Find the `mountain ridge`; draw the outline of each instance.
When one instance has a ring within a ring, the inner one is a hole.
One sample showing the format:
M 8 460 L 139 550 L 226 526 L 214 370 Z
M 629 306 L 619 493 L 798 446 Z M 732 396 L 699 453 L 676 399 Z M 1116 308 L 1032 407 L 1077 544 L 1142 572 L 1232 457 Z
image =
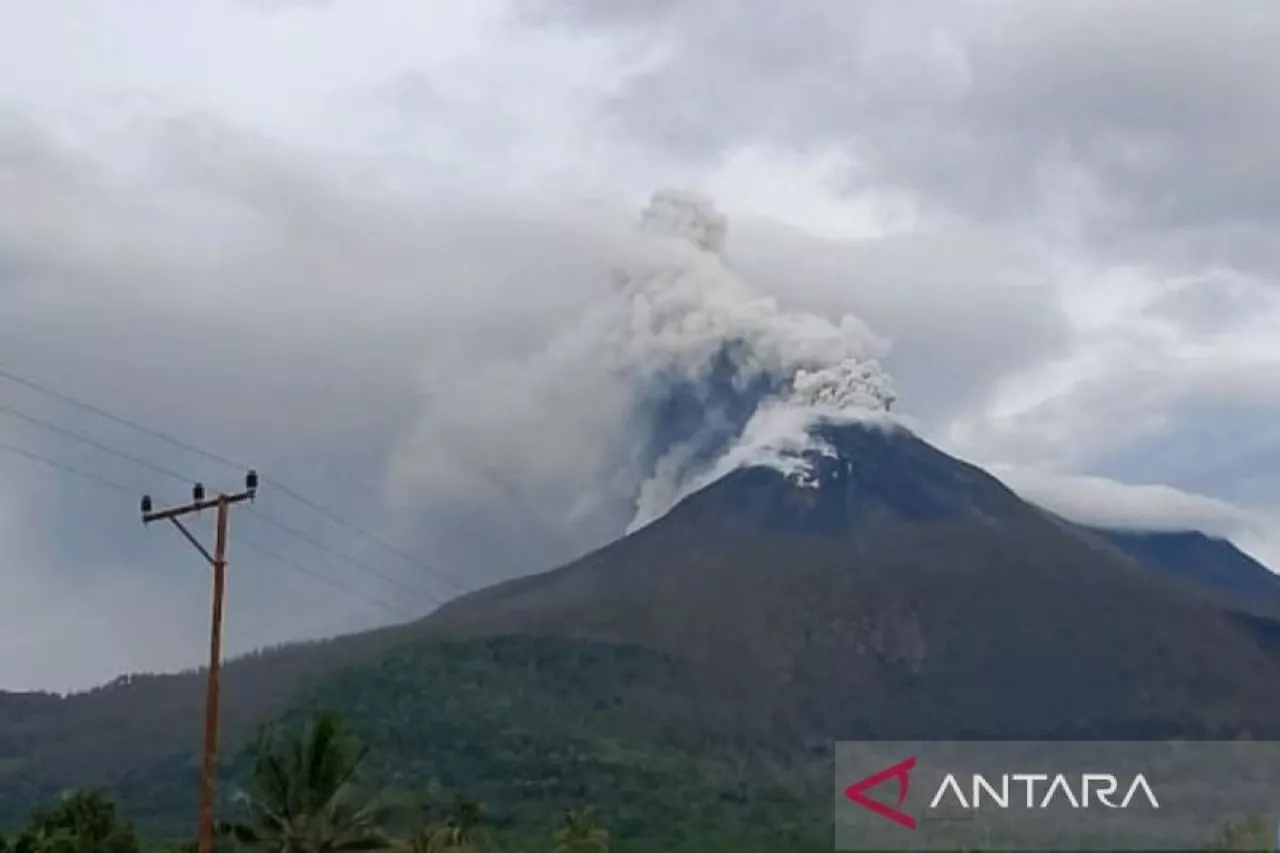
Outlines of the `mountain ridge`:
M 1243 551 L 1226 537 L 1194 529 L 1174 530 L 1142 530 L 1093 527 L 1092 530 L 1120 549 L 1148 565 L 1160 567 L 1172 577 L 1179 577 L 1241 598 L 1262 599 L 1272 604 L 1280 604 L 1280 578 L 1272 569 Z

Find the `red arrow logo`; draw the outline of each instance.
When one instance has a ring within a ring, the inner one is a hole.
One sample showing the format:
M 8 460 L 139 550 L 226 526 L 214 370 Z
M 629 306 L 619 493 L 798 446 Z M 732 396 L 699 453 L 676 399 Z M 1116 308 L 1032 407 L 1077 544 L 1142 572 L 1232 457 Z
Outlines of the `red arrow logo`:
M 852 784 L 844 792 L 846 798 L 863 807 L 910 830 L 916 829 L 917 823 L 915 819 L 900 810 L 908 794 L 910 782 L 909 773 L 916 765 L 916 757 L 913 756 Z M 896 807 L 891 807 L 866 795 L 868 790 L 890 779 L 896 779 L 898 784 L 898 795 Z

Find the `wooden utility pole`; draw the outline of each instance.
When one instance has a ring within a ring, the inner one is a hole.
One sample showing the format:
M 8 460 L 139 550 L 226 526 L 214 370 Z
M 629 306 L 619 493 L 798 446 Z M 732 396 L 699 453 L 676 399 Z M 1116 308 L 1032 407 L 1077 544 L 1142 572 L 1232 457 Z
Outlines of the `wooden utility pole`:
M 245 479 L 246 491 L 230 495 L 220 493 L 215 497 L 206 499 L 203 485 L 197 482 L 193 488 L 193 500 L 189 503 L 160 510 L 153 510 L 150 496 L 143 496 L 141 504 L 143 524 L 161 520 L 169 520 L 210 564 L 213 570 L 212 614 L 210 634 L 210 656 L 206 695 L 202 765 L 197 842 L 197 853 L 213 853 L 213 804 L 219 709 L 219 674 L 221 655 L 221 637 L 229 511 L 230 505 L 254 499 L 258 485 L 257 473 L 250 470 Z M 212 555 L 181 522 L 181 517 L 211 508 L 216 510 L 215 543 Z

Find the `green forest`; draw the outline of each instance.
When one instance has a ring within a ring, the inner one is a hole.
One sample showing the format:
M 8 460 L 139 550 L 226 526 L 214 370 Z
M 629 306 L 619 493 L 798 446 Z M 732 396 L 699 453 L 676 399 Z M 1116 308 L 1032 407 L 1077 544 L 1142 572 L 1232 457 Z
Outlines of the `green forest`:
M 803 853 L 832 850 L 830 742 L 799 741 L 723 693 L 703 667 L 652 649 L 549 637 L 523 637 L 416 641 L 312 680 L 261 728 L 223 743 L 216 794 L 219 851 L 417 850 L 532 851 L 609 850 L 624 853 Z M 114 752 L 86 755 L 99 765 L 115 761 L 116 773 L 96 781 L 71 776 L 68 751 L 54 765 L 69 792 L 50 778 L 28 786 L 0 776 L 0 853 L 173 853 L 193 850 L 198 771 L 190 749 L 156 762 L 140 762 L 148 729 L 135 727 L 130 735 L 105 719 L 96 731 Z M 1274 849 L 1268 825 L 1225 826 L 1213 850 Z M 40 766 L 29 739 L 13 737 L 11 764 Z
M 798 742 L 748 714 L 720 693 L 704 670 L 682 659 L 648 649 L 546 637 L 500 637 L 466 641 L 421 641 L 313 680 L 265 727 L 223 745 L 216 799 L 219 850 L 298 852 L 351 850 L 614 851 L 621 853 L 803 853 L 832 850 L 829 744 Z M 125 745 L 142 742 L 116 737 L 119 772 L 107 780 L 62 791 L 50 780 L 35 787 L 0 783 L 0 853 L 175 853 L 193 850 L 197 768 L 191 751 L 132 769 Z M 1274 849 L 1268 826 L 1226 826 L 1213 850 Z
M 223 843 L 280 851 L 378 849 L 362 846 L 288 846 L 289 832 L 354 833 L 359 845 L 386 842 L 436 849 L 449 837 L 453 848 L 513 850 L 580 849 L 586 838 L 617 851 L 814 851 L 831 849 L 829 769 L 824 755 L 814 756 L 813 779 L 787 778 L 799 768 L 794 752 L 739 721 L 710 688 L 704 672 L 677 658 L 641 648 L 523 636 L 460 642 L 421 641 L 312 681 L 255 737 L 227 739 L 220 756 L 216 815 L 223 824 Z M 13 850 L 101 853 L 139 849 L 178 850 L 193 837 L 198 771 L 190 750 L 156 762 L 137 763 L 121 750 L 129 742 L 147 748 L 140 730 L 128 739 L 116 738 L 117 772 L 66 796 L 52 779 L 37 785 L 0 784 L 0 826 Z M 83 836 L 94 839 L 85 846 L 52 841 Z M 25 767 L 37 764 L 38 755 L 21 753 Z M 301 778 L 308 767 L 331 775 Z M 75 780 L 60 761 L 63 779 Z
M 216 821 L 215 851 L 271 851 L 275 853 L 337 853 L 341 851 L 434 851 L 596 853 L 633 850 L 746 851 L 823 849 L 830 844 L 793 838 L 785 848 L 776 847 L 780 839 L 752 838 L 734 831 L 689 833 L 677 825 L 620 839 L 590 802 L 544 815 L 528 814 L 521 820 L 492 821 L 482 802 L 464 795 L 437 791 L 414 793 L 369 785 L 370 751 L 337 713 L 321 713 L 309 718 L 301 728 L 287 735 L 274 727 L 265 728 L 248 751 L 248 776 L 225 801 L 232 807 Z M 195 853 L 195 841 L 151 837 L 123 817 L 109 794 L 101 790 L 66 792 L 57 802 L 35 810 L 22 827 L 0 838 L 0 853 Z
M 368 750 L 336 713 L 313 716 L 298 733 L 282 737 L 273 729 L 265 728 L 252 748 L 250 772 L 244 788 L 236 791 L 234 812 L 215 823 L 213 841 L 215 853 L 340 853 L 344 851 L 404 851 L 408 853 L 608 853 L 631 850 L 782 853 L 830 848 L 816 839 L 754 839 L 729 832 L 689 836 L 675 842 L 669 825 L 660 846 L 637 837 L 619 840 L 590 804 L 500 827 L 488 820 L 482 803 L 467 797 L 413 796 L 365 785 Z M 143 837 L 130 822 L 122 818 L 108 793 L 98 790 L 67 792 L 57 803 L 33 811 L 23 828 L 0 840 L 0 853 L 195 853 L 195 841 L 166 841 Z M 1205 851 L 1258 851 L 1272 849 L 1269 825 L 1257 819 L 1226 825 Z

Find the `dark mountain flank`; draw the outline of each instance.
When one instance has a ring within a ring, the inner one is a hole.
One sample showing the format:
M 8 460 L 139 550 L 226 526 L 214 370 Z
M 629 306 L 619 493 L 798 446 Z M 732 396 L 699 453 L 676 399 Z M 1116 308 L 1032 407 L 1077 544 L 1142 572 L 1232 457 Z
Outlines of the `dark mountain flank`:
M 1273 606 L 1280 605 L 1280 577 L 1224 539 L 1193 531 L 1159 532 L 1099 530 L 1096 533 L 1137 560 L 1172 577 L 1224 593 L 1244 601 Z
M 1273 731 L 1280 704 L 1280 660 L 1220 604 L 1023 501 L 988 474 L 942 453 L 905 432 L 853 426 L 825 430 L 835 454 L 809 453 L 810 474 L 790 477 L 770 468 L 739 469 L 682 502 L 660 521 L 562 569 L 496 586 L 453 602 L 426 620 L 431 631 L 460 636 L 549 635 L 634 644 L 695 660 L 729 685 L 756 696 L 755 708 L 775 725 L 811 737 L 1122 737 Z
M 826 755 L 834 738 L 1099 738 L 1280 736 L 1280 625 L 1265 608 L 1242 606 L 1275 589 L 1271 575 L 1227 544 L 1196 535 L 1147 537 L 1081 528 L 1030 505 L 983 471 L 946 455 L 903 430 L 847 424 L 818 429 L 822 447 L 796 455 L 787 474 L 768 466 L 740 468 L 691 495 L 648 526 L 564 567 L 479 590 L 408 626 L 261 653 L 225 668 L 228 775 L 242 771 L 236 751 L 255 722 L 328 706 L 345 712 L 372 743 L 378 777 L 397 787 L 467 790 L 489 802 L 497 821 L 594 799 L 626 838 L 647 839 L 660 849 L 697 849 L 700 827 L 741 833 L 739 851 L 763 835 L 829 849 Z M 56 788 L 88 782 L 118 786 L 132 812 L 159 825 L 186 824 L 191 809 L 201 676 L 152 676 L 71 698 L 0 696 L 0 822 Z

